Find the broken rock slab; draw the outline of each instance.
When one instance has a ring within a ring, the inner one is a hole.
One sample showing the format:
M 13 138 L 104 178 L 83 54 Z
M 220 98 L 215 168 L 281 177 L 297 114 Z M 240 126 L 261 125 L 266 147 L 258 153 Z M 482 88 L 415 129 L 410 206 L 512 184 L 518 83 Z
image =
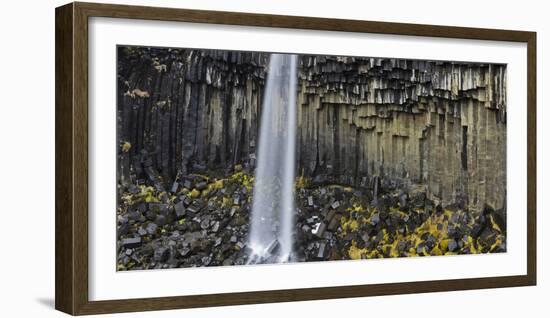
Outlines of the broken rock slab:
M 141 246 L 142 242 L 140 237 L 134 237 L 132 238 L 125 238 L 121 240 L 121 245 L 128 249 L 132 248 L 136 248 L 140 246 Z

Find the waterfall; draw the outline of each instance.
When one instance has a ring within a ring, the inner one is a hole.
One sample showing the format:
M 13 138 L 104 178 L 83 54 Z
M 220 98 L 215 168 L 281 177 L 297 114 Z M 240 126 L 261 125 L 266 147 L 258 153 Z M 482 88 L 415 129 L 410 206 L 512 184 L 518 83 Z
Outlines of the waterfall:
M 285 54 L 271 54 L 262 108 L 254 189 L 250 223 L 249 246 L 253 251 L 248 263 L 263 263 L 284 262 L 288 261 L 292 252 L 293 238 L 293 232 L 295 161 L 296 115 L 297 65 L 297 56 Z

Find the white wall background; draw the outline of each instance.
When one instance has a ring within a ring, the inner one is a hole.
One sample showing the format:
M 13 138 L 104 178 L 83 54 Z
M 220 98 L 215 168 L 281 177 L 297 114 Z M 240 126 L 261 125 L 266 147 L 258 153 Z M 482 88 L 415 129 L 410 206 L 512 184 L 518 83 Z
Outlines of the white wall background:
M 1 35 L 0 63 L 0 253 L 0 317 L 59 317 L 63 315 L 53 309 L 54 285 L 54 8 L 66 2 L 56 0 L 40 1 L 21 1 L 6 2 L 0 11 Z M 545 106 L 550 98 L 545 90 L 550 80 L 549 64 L 545 58 L 550 56 L 550 25 L 544 1 L 527 0 L 510 2 L 504 1 L 479 1 L 465 0 L 448 2 L 440 1 L 372 1 L 240 0 L 223 1 L 205 0 L 163 1 L 159 0 L 119 1 L 103 0 L 106 2 L 189 8 L 388 21 L 525 30 L 538 31 L 538 224 L 538 287 L 530 287 L 332 300 L 169 311 L 133 314 L 140 317 L 258 317 L 292 316 L 333 317 L 347 313 L 368 316 L 446 317 L 515 317 L 531 313 L 531 316 L 547 316 L 550 312 L 547 300 L 550 293 L 550 277 L 547 270 L 550 253 L 550 236 L 544 227 L 550 220 L 546 212 L 550 207 L 550 197 L 546 192 L 550 170 L 544 163 L 550 160 L 550 147 L 544 140 L 550 136 L 550 111 Z

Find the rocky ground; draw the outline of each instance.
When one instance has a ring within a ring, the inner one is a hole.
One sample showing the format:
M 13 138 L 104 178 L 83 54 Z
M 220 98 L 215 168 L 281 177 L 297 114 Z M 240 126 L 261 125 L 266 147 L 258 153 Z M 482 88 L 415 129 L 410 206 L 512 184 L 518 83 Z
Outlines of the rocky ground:
M 296 178 L 296 223 L 293 261 L 314 261 L 485 253 L 506 251 L 505 211 L 495 211 L 487 205 L 481 213 L 471 213 L 462 206 L 443 206 L 427 198 L 423 187 L 402 185 L 375 177 L 363 180 L 361 186 L 353 187 L 333 184 L 328 177 L 319 176 L 313 180 L 300 177 Z M 246 264 L 250 255 L 247 245 L 248 223 L 252 200 L 253 175 L 238 165 L 232 170 L 210 175 L 201 174 L 200 166 L 195 172 L 179 177 L 168 189 L 154 177 L 126 185 L 119 185 L 120 198 L 117 212 L 118 248 L 118 270 L 149 269 Z

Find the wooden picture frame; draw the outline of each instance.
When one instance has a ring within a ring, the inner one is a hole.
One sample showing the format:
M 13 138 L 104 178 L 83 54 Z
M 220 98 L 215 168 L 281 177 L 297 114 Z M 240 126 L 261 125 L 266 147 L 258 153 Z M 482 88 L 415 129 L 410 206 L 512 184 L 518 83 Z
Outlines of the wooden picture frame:
M 75 2 L 56 8 L 56 82 L 55 86 L 56 102 L 56 210 L 55 309 L 74 315 L 156 310 L 324 299 L 446 291 L 536 285 L 536 32 L 409 24 L 257 14 L 148 7 Z M 520 42 L 527 44 L 527 103 L 528 107 L 527 128 L 527 243 L 527 275 L 397 283 L 247 292 L 135 299 L 120 299 L 101 301 L 90 301 L 88 297 L 88 141 L 88 21 L 89 17 L 107 17 L 121 19 L 141 19 L 281 28 L 372 33 L 432 37 Z

